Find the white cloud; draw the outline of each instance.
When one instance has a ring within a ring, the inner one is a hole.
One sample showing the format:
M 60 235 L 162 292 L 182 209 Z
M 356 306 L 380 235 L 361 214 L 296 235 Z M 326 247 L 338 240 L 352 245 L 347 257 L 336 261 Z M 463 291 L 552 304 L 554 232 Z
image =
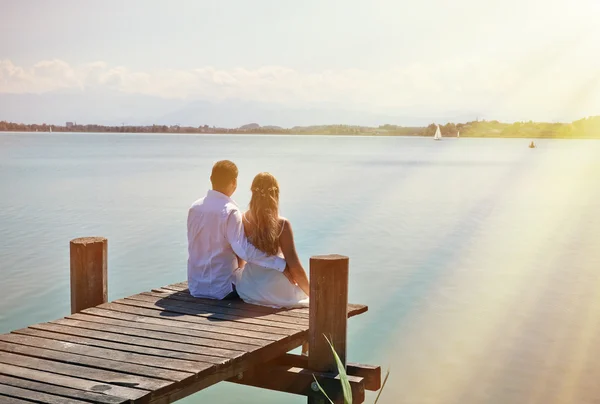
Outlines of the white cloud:
M 120 66 L 111 66 L 101 61 L 75 66 L 57 59 L 39 62 L 29 67 L 17 66 L 9 60 L 0 60 L 0 93 L 42 93 L 65 89 L 92 89 L 103 88 L 131 94 L 141 94 L 170 99 L 197 99 L 220 100 L 232 98 L 244 100 L 300 105 L 318 102 L 328 102 L 346 106 L 359 106 L 379 112 L 402 108 L 412 112 L 475 111 L 487 111 L 501 119 L 551 119 L 600 113 L 599 63 L 596 59 L 580 60 L 551 60 L 557 51 L 530 57 L 529 62 L 487 64 L 478 60 L 449 60 L 427 65 L 415 63 L 400 67 L 370 71 L 357 69 L 329 70 L 318 72 L 304 72 L 281 66 L 266 66 L 255 69 L 236 68 L 218 69 L 212 67 L 184 70 L 171 69 L 139 71 Z

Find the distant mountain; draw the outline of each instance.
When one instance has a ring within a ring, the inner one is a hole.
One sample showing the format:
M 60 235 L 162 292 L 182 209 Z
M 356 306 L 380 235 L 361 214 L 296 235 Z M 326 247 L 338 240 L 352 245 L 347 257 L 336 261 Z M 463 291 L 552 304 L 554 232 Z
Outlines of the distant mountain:
M 182 108 L 161 116 L 156 121 L 167 125 L 179 123 L 194 126 L 202 124 L 207 124 L 211 126 L 237 128 L 250 122 L 261 122 L 263 127 L 272 126 L 288 128 L 295 126 L 323 125 L 338 124 L 374 126 L 385 124 L 393 124 L 407 126 L 425 126 L 433 122 L 468 121 L 476 118 L 477 114 L 446 113 L 422 115 L 412 113 L 407 109 L 395 111 L 391 110 L 379 113 L 353 108 L 348 108 L 327 104 L 315 104 L 303 107 L 298 107 L 275 104 L 233 100 L 219 102 L 197 101 L 189 103 Z
M 264 125 L 285 127 L 336 124 L 376 126 L 384 124 L 391 124 L 407 126 L 425 126 L 433 122 L 462 122 L 472 120 L 479 114 L 469 113 L 450 113 L 446 111 L 432 111 L 426 115 L 422 115 L 423 107 L 404 108 L 399 110 L 387 109 L 380 112 L 372 112 L 366 109 L 345 107 L 323 103 L 297 107 L 278 104 L 235 100 L 215 101 L 195 101 L 175 100 L 114 92 L 96 92 L 87 90 L 76 92 L 57 92 L 41 94 L 0 94 L 0 120 L 27 123 L 63 124 L 67 121 L 73 121 L 81 124 L 124 125 L 168 125 L 197 126 L 204 125 L 233 128 L 237 128 L 250 122 L 260 122 Z
M 249 124 L 244 125 L 240 127 L 239 128 L 239 129 L 244 130 L 249 130 L 258 129 L 262 127 L 259 124 L 255 123 L 251 123 Z
M 67 120 L 83 124 L 119 125 L 123 123 L 137 125 L 146 123 L 158 116 L 183 107 L 186 102 L 175 100 L 168 100 L 152 97 L 125 94 L 114 92 L 85 92 L 48 93 L 42 94 L 0 94 L 0 120 L 28 123 L 64 124 Z

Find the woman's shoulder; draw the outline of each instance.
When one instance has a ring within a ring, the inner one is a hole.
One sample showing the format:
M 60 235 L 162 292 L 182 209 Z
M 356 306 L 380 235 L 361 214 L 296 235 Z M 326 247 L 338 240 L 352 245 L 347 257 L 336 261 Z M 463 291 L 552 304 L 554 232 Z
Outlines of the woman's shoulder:
M 278 234 L 282 235 L 285 232 L 290 230 L 291 229 L 291 225 L 288 219 L 284 217 L 280 216 L 279 219 L 280 233 Z

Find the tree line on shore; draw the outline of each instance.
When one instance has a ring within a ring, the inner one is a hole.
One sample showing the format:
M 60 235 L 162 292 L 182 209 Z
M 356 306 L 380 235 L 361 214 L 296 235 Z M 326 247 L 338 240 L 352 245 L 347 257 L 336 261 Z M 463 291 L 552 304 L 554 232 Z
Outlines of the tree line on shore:
M 600 116 L 595 116 L 574 121 L 570 123 L 563 123 L 525 122 L 503 123 L 495 120 L 489 121 L 483 120 L 457 124 L 449 123 L 439 126 L 443 136 L 456 136 L 459 131 L 461 137 L 489 137 L 514 138 L 600 138 Z M 436 130 L 436 125 L 431 123 L 422 133 L 423 136 L 433 136 Z
M 283 128 L 276 126 L 261 126 L 257 124 L 251 124 L 236 128 L 225 128 L 203 125 L 197 127 L 173 125 L 148 125 L 144 126 L 132 125 L 109 126 L 92 124 L 88 125 L 74 124 L 64 125 L 28 124 L 0 121 L 0 131 L 23 132 L 49 132 L 51 128 L 53 132 L 114 133 L 172 133 L 191 134 L 195 133 L 216 134 L 287 134 L 340 135 L 403 136 L 433 136 L 436 129 L 436 124 L 431 124 L 426 127 L 406 127 L 386 124 L 376 127 L 343 125 L 296 126 L 292 128 Z M 566 123 L 521 122 L 509 123 L 481 120 L 464 123 L 448 123 L 439 126 L 443 137 L 455 137 L 460 131 L 460 137 L 478 137 L 561 138 L 600 138 L 600 115 Z

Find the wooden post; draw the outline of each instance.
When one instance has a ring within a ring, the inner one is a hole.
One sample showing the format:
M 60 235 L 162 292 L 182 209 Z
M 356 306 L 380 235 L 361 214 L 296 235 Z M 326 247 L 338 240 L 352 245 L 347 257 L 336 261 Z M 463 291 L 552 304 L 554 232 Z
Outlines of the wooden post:
M 337 366 L 330 347 L 324 335 L 330 340 L 344 365 L 346 364 L 347 316 L 348 294 L 349 258 L 340 255 L 311 256 L 310 263 L 310 285 L 308 366 L 310 370 L 322 372 L 337 372 Z M 308 404 L 320 404 L 326 402 L 324 398 L 308 398 Z
M 88 308 L 96 306 L 107 302 L 107 239 L 102 237 L 85 237 L 71 240 L 70 245 L 70 271 L 71 293 L 71 313 L 73 314 Z

